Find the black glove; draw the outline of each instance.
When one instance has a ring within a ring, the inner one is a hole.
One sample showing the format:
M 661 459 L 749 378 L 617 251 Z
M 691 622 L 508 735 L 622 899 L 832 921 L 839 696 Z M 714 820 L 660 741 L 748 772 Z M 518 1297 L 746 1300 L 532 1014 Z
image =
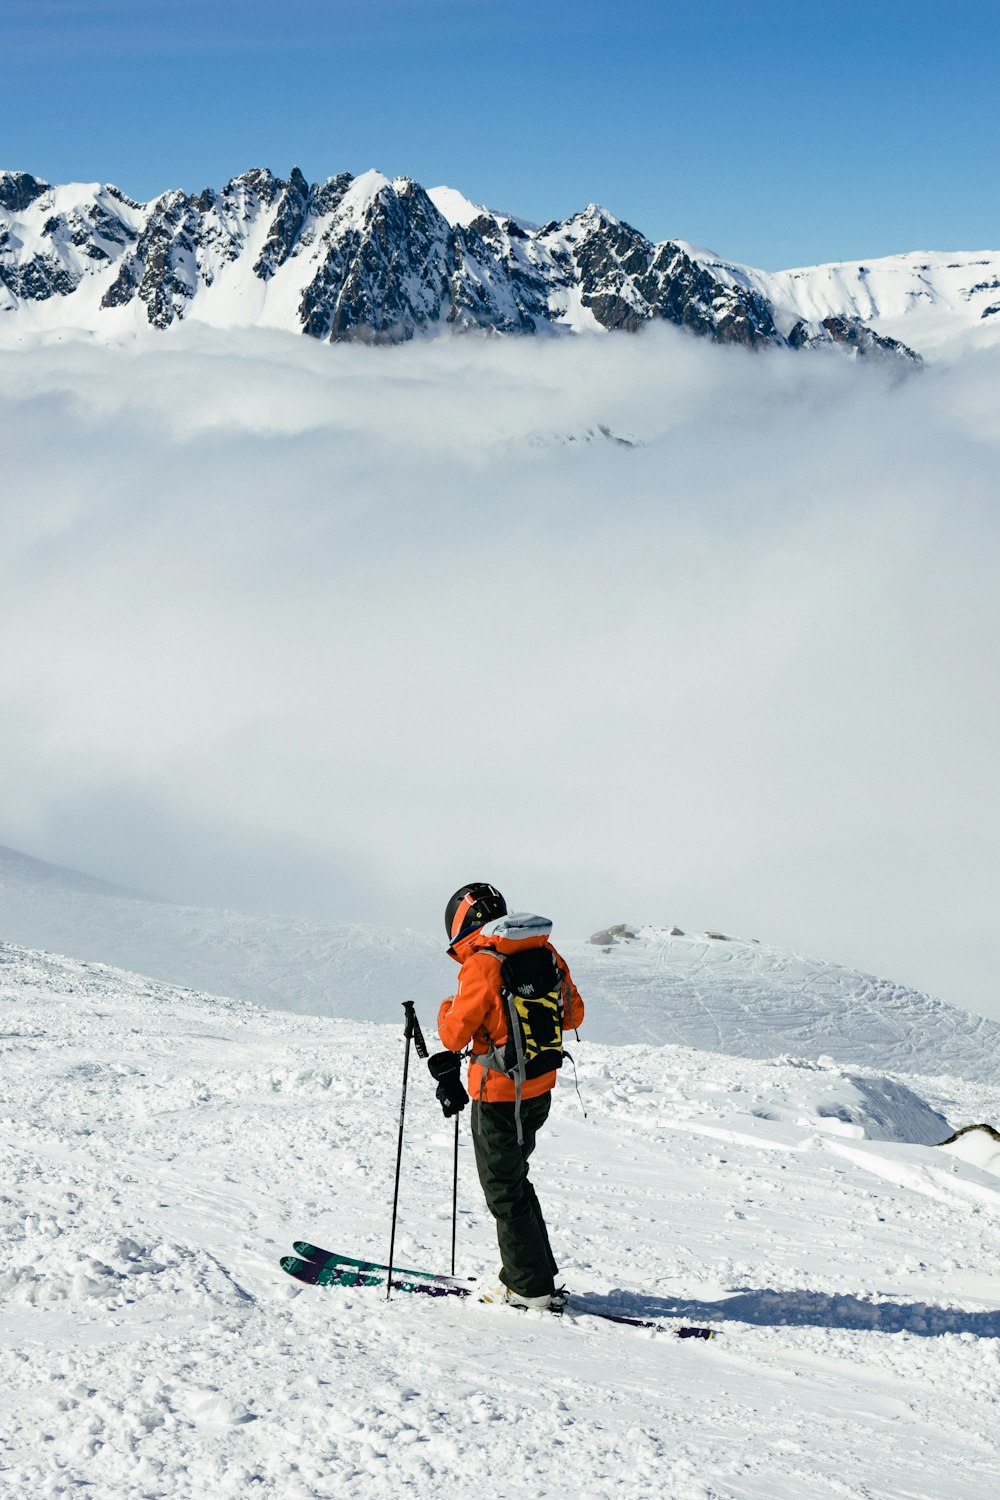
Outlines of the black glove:
M 450 1051 L 442 1051 L 428 1057 L 428 1068 L 438 1084 L 436 1096 L 442 1107 L 445 1119 L 458 1114 L 469 1101 L 469 1097 L 462 1083 L 460 1073 L 460 1055 Z

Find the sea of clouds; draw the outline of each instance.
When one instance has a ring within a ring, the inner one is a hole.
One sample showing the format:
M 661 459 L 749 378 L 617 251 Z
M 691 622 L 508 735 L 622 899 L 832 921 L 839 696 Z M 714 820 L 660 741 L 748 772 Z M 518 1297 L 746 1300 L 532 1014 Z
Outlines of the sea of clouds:
M 392 921 L 436 931 L 445 897 L 466 879 L 494 879 L 515 906 L 545 910 L 574 935 L 623 919 L 727 930 L 865 967 L 998 1016 L 998 622 L 999 350 L 909 375 L 828 352 L 747 354 L 657 327 L 637 336 L 519 340 L 440 338 L 394 348 L 330 347 L 290 335 L 188 328 L 118 348 L 74 338 L 13 342 L 0 352 L 0 428 L 4 457 L 0 610 L 0 842 L 174 899 L 331 918 Z

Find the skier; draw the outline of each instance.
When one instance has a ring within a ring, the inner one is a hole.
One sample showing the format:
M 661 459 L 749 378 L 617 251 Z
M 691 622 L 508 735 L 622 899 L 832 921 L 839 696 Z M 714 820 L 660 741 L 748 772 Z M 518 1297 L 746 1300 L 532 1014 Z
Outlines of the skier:
M 437 1030 L 444 1046 L 457 1054 L 472 1043 L 468 1076 L 473 1141 L 479 1178 L 489 1210 L 495 1220 L 502 1263 L 499 1287 L 483 1292 L 480 1301 L 501 1301 L 523 1308 L 562 1310 L 562 1296 L 555 1287 L 556 1266 L 539 1203 L 527 1173 L 537 1133 L 548 1116 L 557 1068 L 562 1064 L 562 1030 L 580 1026 L 585 1010 L 566 963 L 548 941 L 551 922 L 526 913 L 508 914 L 505 899 L 492 884 L 478 882 L 461 887 L 448 902 L 445 919 L 449 954 L 462 966 L 456 994 L 441 1004 Z

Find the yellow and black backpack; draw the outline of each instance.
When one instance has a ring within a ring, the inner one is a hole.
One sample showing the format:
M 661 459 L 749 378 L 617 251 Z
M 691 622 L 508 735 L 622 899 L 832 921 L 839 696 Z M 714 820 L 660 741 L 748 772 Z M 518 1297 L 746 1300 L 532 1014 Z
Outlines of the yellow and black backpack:
M 550 947 L 537 945 L 537 937 L 551 933 L 551 921 L 528 913 L 511 913 L 485 925 L 481 931 L 488 937 L 494 936 L 516 942 L 534 940 L 533 944 L 507 954 L 486 946 L 482 951 L 492 953 L 500 963 L 501 991 L 507 1023 L 507 1040 L 499 1047 L 490 1037 L 490 1050 L 474 1059 L 481 1066 L 511 1078 L 515 1087 L 515 1114 L 519 1142 L 522 1138 L 520 1115 L 521 1090 L 524 1082 L 560 1068 L 564 1057 L 563 1035 L 565 1020 L 566 976 Z

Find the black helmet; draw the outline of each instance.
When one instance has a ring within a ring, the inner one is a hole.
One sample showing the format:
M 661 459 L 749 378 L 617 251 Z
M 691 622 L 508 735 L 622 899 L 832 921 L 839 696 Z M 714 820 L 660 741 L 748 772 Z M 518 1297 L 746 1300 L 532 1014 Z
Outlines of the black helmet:
M 451 944 L 490 921 L 507 914 L 507 907 L 503 896 L 492 884 L 477 882 L 462 886 L 451 898 L 447 904 L 445 918 L 447 935 Z

